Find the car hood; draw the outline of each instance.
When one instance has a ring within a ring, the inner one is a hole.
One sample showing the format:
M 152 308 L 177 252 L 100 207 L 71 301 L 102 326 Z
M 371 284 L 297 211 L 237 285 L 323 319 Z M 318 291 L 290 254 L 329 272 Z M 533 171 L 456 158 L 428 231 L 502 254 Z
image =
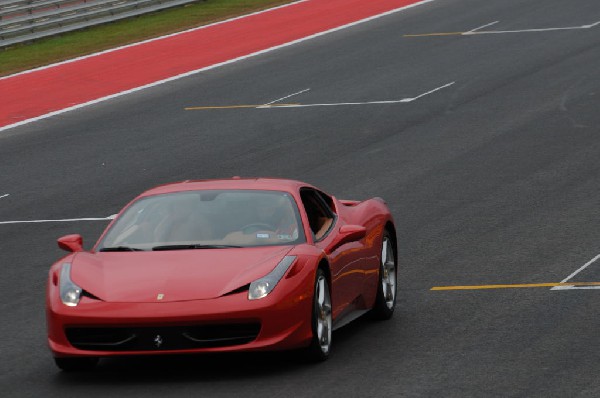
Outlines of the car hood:
M 77 253 L 72 260 L 71 279 L 87 292 L 106 302 L 166 302 L 207 299 L 216 298 L 242 287 L 269 273 L 290 250 L 290 246 L 238 248 L 134 252 L 117 252 Z

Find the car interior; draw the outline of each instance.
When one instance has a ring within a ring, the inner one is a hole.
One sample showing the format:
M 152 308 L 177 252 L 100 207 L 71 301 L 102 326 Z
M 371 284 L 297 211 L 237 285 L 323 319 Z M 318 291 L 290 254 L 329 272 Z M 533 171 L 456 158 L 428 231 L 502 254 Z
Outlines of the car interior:
M 335 220 L 335 215 L 331 209 L 326 203 L 320 193 L 311 189 L 303 189 L 301 192 L 302 201 L 306 211 L 311 230 L 316 241 L 323 239 L 331 228 Z

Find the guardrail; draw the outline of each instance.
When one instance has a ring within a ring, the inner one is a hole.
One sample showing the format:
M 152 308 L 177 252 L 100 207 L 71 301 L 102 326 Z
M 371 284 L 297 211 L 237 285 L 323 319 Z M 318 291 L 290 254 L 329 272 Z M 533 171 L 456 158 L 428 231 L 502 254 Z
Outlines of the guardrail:
M 0 48 L 53 35 L 113 21 L 176 6 L 199 1 L 200 0 L 0 0 Z

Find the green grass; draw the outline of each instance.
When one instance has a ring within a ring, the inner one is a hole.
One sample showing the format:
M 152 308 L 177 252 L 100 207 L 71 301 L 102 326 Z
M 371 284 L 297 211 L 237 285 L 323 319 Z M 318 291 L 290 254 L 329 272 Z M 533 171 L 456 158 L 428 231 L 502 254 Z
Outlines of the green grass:
M 84 55 L 151 38 L 180 31 L 237 16 L 291 2 L 294 0 L 206 0 L 184 6 L 153 13 L 116 22 L 85 29 L 39 40 L 31 43 L 12 46 L 0 51 L 0 76 L 7 75 Z

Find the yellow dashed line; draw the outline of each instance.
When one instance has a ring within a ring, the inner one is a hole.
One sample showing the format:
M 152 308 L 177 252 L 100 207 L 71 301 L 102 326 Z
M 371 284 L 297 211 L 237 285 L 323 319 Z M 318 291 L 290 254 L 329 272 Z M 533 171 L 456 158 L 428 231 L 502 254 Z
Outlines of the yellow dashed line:
M 566 286 L 600 286 L 600 282 L 570 282 L 562 283 L 547 283 L 525 284 L 509 284 L 487 285 L 458 286 L 443 286 L 433 287 L 429 290 L 436 291 L 463 290 L 473 290 L 496 289 L 504 289 L 527 288 L 549 287 Z

